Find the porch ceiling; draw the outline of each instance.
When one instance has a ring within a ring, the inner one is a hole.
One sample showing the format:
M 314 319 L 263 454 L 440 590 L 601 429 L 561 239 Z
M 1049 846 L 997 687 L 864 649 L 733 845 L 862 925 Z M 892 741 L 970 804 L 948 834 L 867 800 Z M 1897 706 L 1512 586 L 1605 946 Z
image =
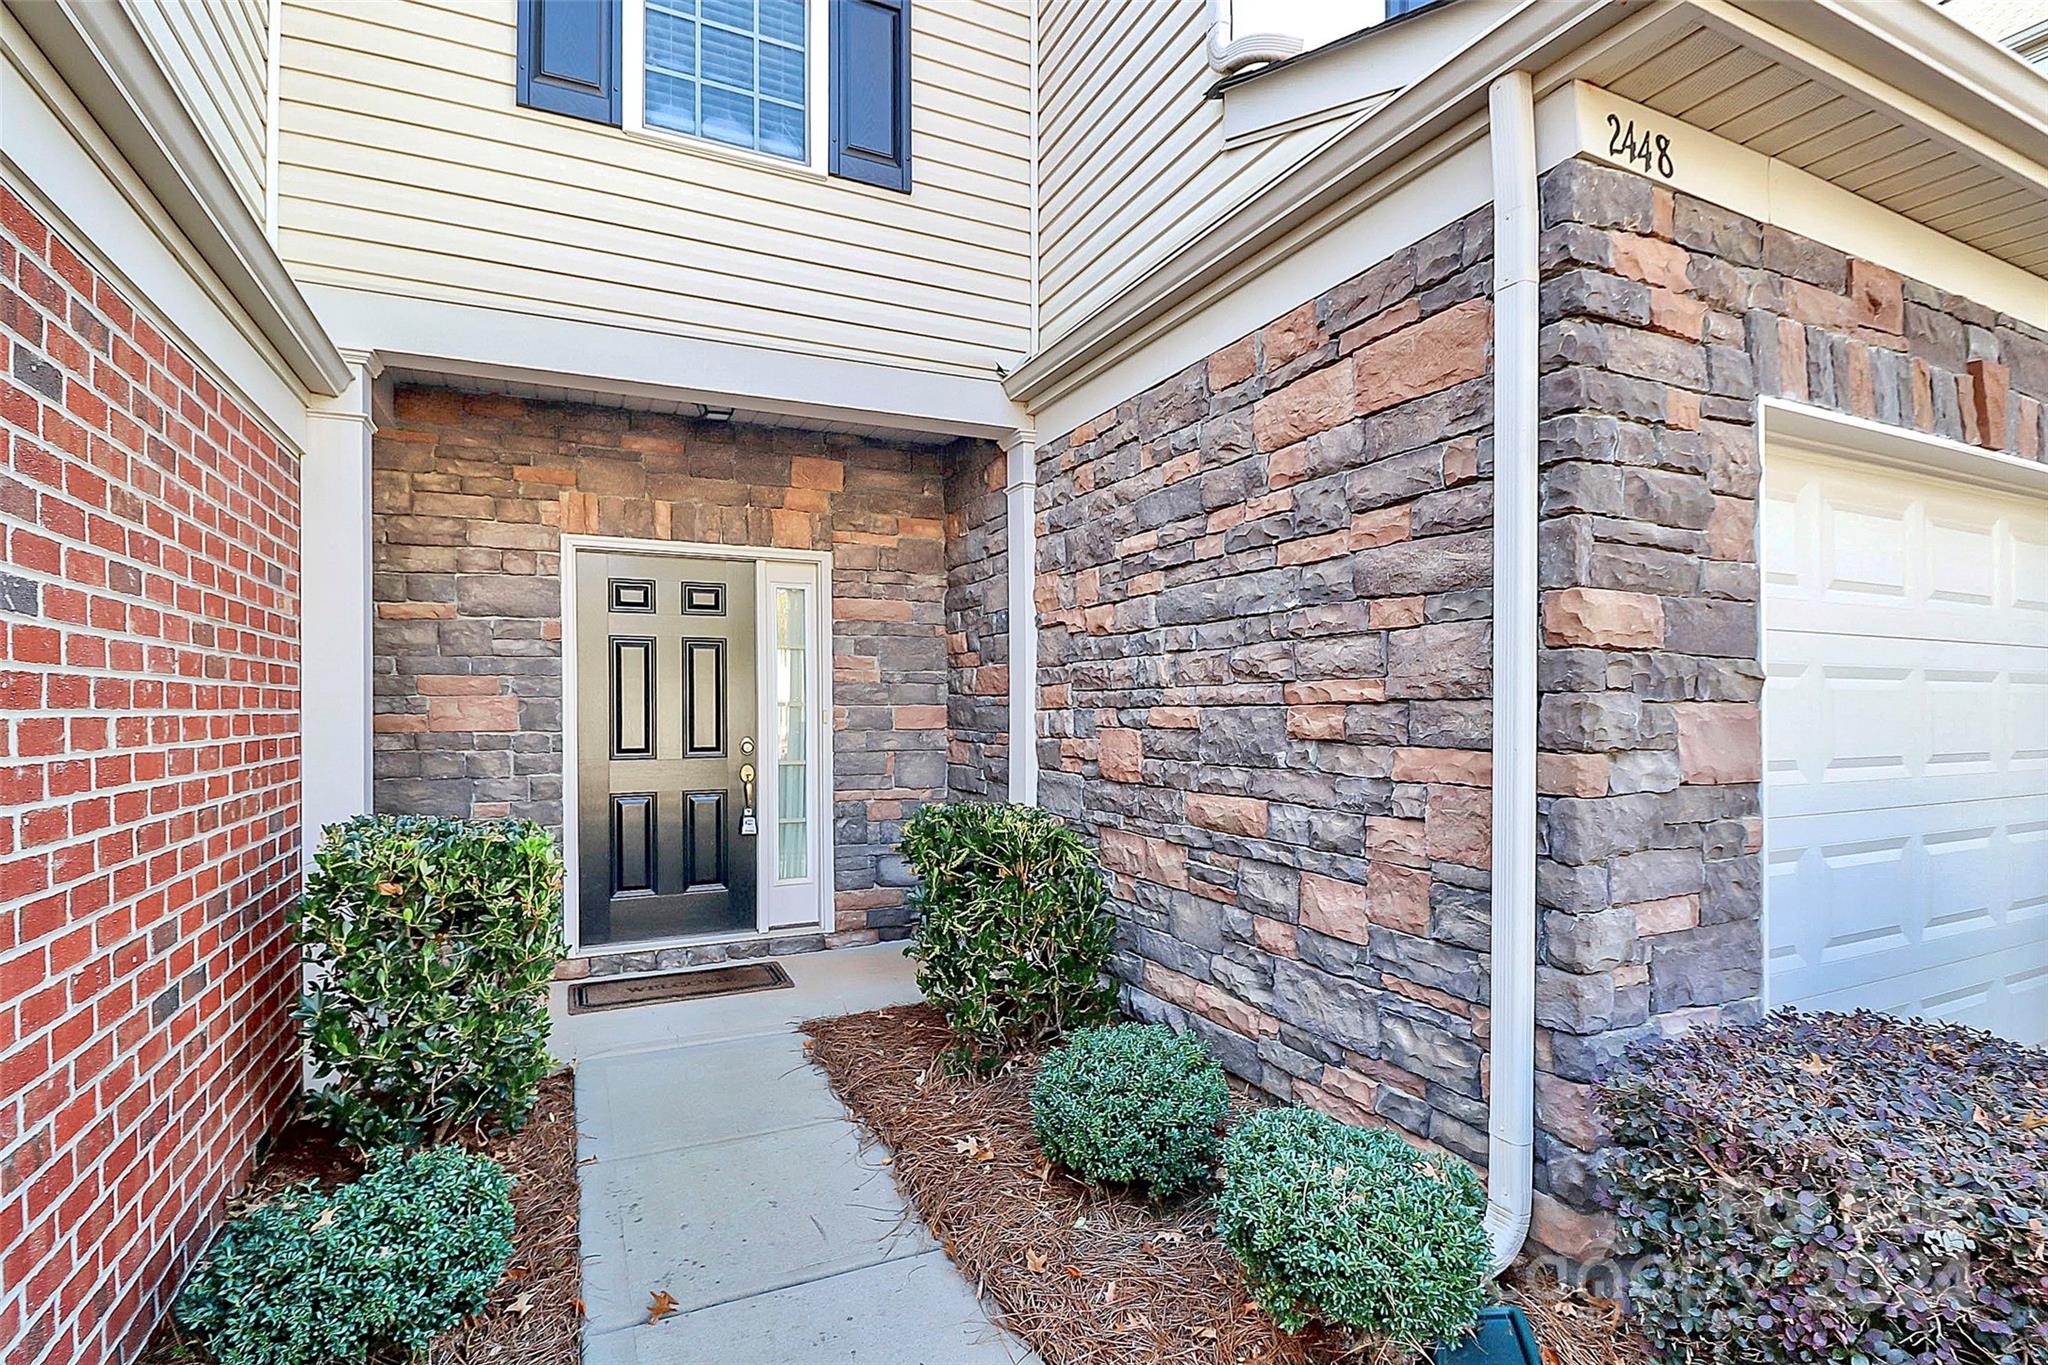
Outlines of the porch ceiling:
M 1980 139 L 1965 139 L 1919 118 L 1889 90 L 1855 85 L 1836 73 L 1819 71 L 1788 44 L 1779 48 L 1749 20 L 1686 5 L 1590 61 L 1580 75 L 1616 94 L 1814 175 L 2022 269 L 2048 275 L 2048 192 L 2038 178 L 2015 172 Z M 2036 77 L 2035 108 L 2018 110 L 2023 117 L 2048 118 L 2048 81 Z
M 586 405 L 595 407 L 671 414 L 702 418 L 705 404 L 657 395 L 538 383 L 514 379 L 399 366 L 386 369 L 381 382 L 442 387 L 466 393 L 503 395 L 538 401 Z M 735 424 L 870 439 L 896 446 L 944 447 L 962 439 L 954 434 L 856 423 L 822 417 L 733 407 L 730 420 Z

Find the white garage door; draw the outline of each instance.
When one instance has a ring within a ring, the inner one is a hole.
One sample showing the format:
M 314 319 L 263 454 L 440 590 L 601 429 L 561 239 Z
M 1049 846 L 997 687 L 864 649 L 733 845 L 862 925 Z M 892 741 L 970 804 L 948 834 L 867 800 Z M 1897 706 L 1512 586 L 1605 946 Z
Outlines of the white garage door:
M 1767 465 L 1763 547 L 1765 574 L 1766 919 L 1769 1002 L 1819 1009 L 1874 1008 L 1965 1023 L 2033 1043 L 2048 1041 L 2048 498 L 1856 463 L 1773 451 Z

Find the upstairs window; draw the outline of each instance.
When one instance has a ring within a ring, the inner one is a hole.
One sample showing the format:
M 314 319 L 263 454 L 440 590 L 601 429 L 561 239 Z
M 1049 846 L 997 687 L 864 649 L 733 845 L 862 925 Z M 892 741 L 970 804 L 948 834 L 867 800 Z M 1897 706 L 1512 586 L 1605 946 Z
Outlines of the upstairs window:
M 517 0 L 516 101 L 520 106 L 580 120 L 726 147 L 740 157 L 763 157 L 906 194 L 912 190 L 911 0 Z
M 644 122 L 648 126 L 801 162 L 811 160 L 809 125 L 811 22 L 808 0 L 644 0 Z

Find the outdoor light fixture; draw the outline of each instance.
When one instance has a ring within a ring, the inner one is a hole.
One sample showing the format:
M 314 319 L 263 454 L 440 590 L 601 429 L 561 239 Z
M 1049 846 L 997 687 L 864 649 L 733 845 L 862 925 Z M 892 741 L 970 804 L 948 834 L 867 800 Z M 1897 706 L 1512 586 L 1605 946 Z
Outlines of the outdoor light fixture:
M 1472 1334 L 1455 1344 L 1437 1348 L 1433 1358 L 1436 1365 L 1540 1365 L 1541 1359 L 1534 1334 L 1521 1310 L 1510 1306 L 1487 1308 L 1480 1315 Z

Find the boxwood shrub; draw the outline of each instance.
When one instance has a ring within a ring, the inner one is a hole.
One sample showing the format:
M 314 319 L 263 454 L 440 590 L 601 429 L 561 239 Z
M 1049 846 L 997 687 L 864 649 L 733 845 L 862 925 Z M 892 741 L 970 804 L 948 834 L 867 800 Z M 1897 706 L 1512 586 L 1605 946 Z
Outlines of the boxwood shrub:
M 374 1155 L 363 1178 L 327 1193 L 311 1184 L 296 1187 L 230 1223 L 175 1303 L 177 1320 L 203 1342 L 219 1365 L 326 1365 L 423 1350 L 438 1333 L 480 1308 L 513 1257 L 513 1216 L 508 1175 L 496 1163 L 450 1146 L 411 1152 L 391 1148 Z
M 1486 1197 L 1473 1169 L 1452 1156 L 1424 1153 L 1389 1129 L 1352 1126 L 1308 1108 L 1261 1110 L 1235 1129 L 1223 1145 L 1223 1183 L 1217 1198 L 1219 1236 L 1240 1262 L 1255 1301 L 1285 1329 L 1296 1332 L 1312 1321 L 1349 1325 L 1395 1345 L 1417 1349 L 1453 1340 L 1473 1324 L 1488 1298 L 1489 1241 L 1482 1223 Z
M 1157 1024 L 1123 1024 L 1078 1032 L 1070 1043 L 1045 1057 L 1030 1094 L 1033 1127 L 1044 1155 L 1059 1165 L 1093 1182 L 1140 1185 L 1155 1198 L 1171 1195 L 1208 1178 L 1230 1099 L 1223 1070 L 1201 1040 Z
M 546 988 L 563 950 L 560 935 L 563 867 L 551 835 L 532 822 L 375 815 L 328 826 L 296 921 L 312 984 L 297 1007 L 318 1088 L 309 1097 L 309 1109 L 359 1147 L 438 1140 L 468 1125 L 517 1126 L 531 1109 L 549 1065 Z
M 1115 991 L 1106 978 L 1115 924 L 1104 908 L 1107 887 L 1093 853 L 1077 833 L 1043 810 L 1015 805 L 964 803 L 923 806 L 904 826 L 900 850 L 921 881 L 911 894 L 919 919 L 908 953 L 919 963 L 916 984 L 961 1040 L 953 1059 L 978 1066 L 1112 1017 Z
M 2048 1054 L 1960 1027 L 1907 1021 L 1867 1012 L 1844 1015 L 1779 1012 L 1759 1023 L 1697 1032 L 1633 1048 L 1598 1096 L 1615 1141 L 1607 1159 L 1623 1252 L 1643 1257 L 1631 1274 L 1631 1301 L 1643 1332 L 1674 1362 L 1991 1362 L 2048 1360 L 2048 1083 Z

